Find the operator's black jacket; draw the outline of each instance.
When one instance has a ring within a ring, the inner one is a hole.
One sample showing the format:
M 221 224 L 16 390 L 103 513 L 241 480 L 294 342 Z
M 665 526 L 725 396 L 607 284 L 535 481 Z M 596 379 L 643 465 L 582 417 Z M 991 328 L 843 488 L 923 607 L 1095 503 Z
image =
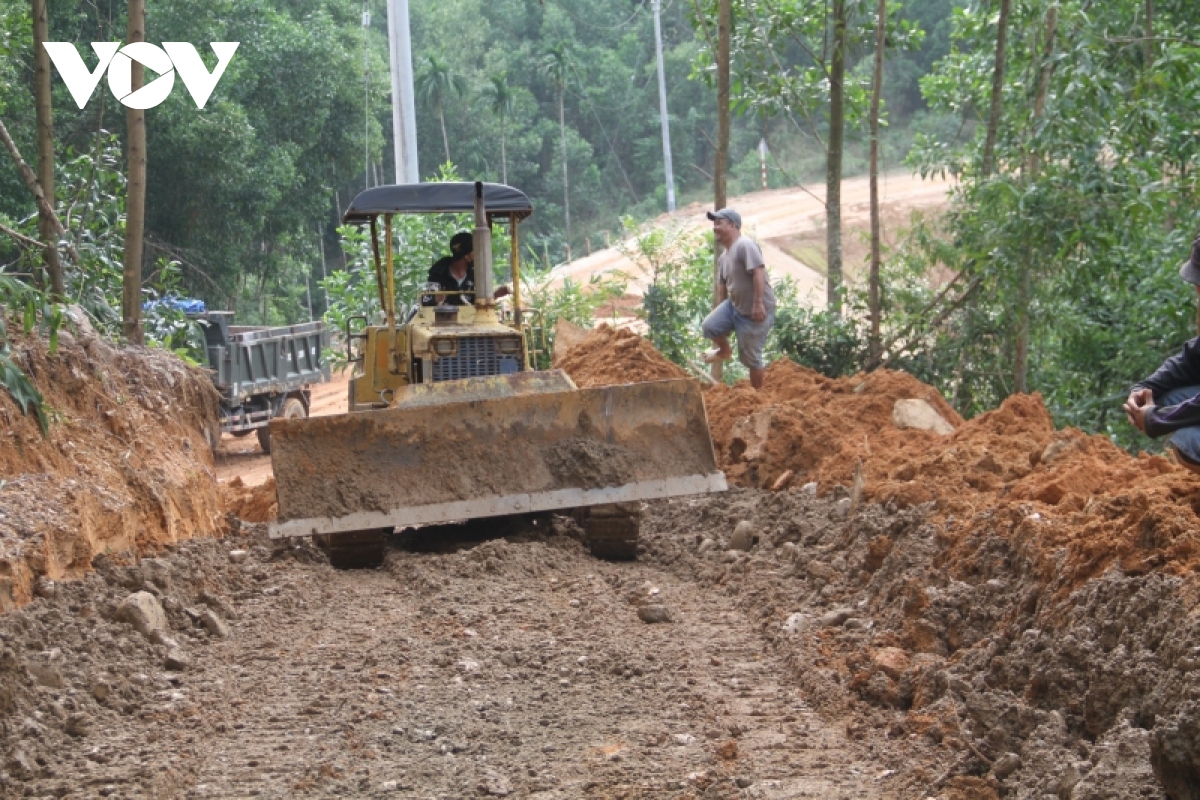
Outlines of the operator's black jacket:
M 1200 394 L 1172 407 L 1157 405 L 1161 396 L 1172 389 L 1193 386 L 1200 387 L 1200 336 L 1187 342 L 1180 353 L 1169 358 L 1150 376 L 1132 387 L 1132 391 L 1147 388 L 1153 392 L 1156 405 L 1144 418 L 1146 433 L 1153 437 L 1158 437 L 1183 428 L 1200 425 Z
M 441 291 L 461 291 L 467 294 L 446 295 L 441 298 L 442 303 L 450 305 L 468 305 L 474 303 L 475 278 L 473 265 L 468 265 L 464 283 L 460 286 L 450 273 L 450 267 L 454 259 L 449 255 L 439 260 L 430 268 L 427 279 L 429 283 L 437 283 Z M 422 306 L 433 306 L 438 304 L 437 295 L 422 295 Z

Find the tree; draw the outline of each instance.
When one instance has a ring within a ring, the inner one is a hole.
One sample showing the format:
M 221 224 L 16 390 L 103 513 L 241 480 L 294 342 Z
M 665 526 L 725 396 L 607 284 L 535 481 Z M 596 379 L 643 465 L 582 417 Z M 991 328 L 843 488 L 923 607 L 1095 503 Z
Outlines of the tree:
M 870 319 L 869 358 L 877 362 L 881 349 L 881 330 L 882 314 L 880 290 L 881 244 L 881 228 L 878 177 L 880 109 L 883 85 L 883 68 L 887 10 L 887 0 L 879 0 L 877 13 L 872 94 L 869 118 L 870 138 L 869 170 L 871 245 L 869 287 L 869 315 Z
M 145 220 L 146 175 L 146 130 L 144 109 L 126 108 L 127 139 L 127 167 L 128 171 L 122 309 L 123 335 L 128 342 L 139 345 L 144 343 L 141 321 L 141 295 L 143 240 Z M 145 0 L 129 0 L 128 15 L 127 43 L 145 42 Z M 132 68 L 131 91 L 136 93 L 144 84 L 144 67 L 133 59 Z
M 501 141 L 502 175 L 502 182 L 508 184 L 506 144 L 506 121 L 513 112 L 515 104 L 513 94 L 508 84 L 506 71 L 489 76 L 489 82 L 484 88 L 484 96 L 488 99 L 490 108 L 499 120 Z
M 571 236 L 567 139 L 564 106 L 564 93 L 570 65 L 565 42 L 559 41 L 548 49 L 543 57 L 541 65 L 543 70 L 550 78 L 556 88 L 560 131 L 565 235 L 569 252 Z
M 463 76 L 452 70 L 447 62 L 435 54 L 430 54 L 424 67 L 416 77 L 415 86 L 415 93 L 419 101 L 437 114 L 441 127 L 445 156 L 445 163 L 450 163 L 451 159 L 446 129 L 444 107 L 451 94 L 461 98 L 465 96 L 467 89 L 467 81 Z
M 38 155 L 38 180 L 43 193 L 52 208 L 55 201 L 54 154 L 49 56 L 42 44 L 48 40 L 48 20 L 45 0 L 32 0 L 33 36 L 35 75 L 34 87 L 37 123 Z M 65 287 L 54 224 L 49 215 L 39 209 L 39 233 L 44 245 L 44 259 L 49 279 L 52 298 L 60 299 L 64 297 Z

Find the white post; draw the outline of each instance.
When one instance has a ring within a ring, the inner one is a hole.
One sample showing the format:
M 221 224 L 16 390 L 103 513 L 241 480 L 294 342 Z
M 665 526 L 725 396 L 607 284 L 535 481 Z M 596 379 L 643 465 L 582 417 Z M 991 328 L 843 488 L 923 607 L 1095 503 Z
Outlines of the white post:
M 675 211 L 676 205 L 670 139 L 664 64 L 660 17 L 661 0 L 653 0 L 653 10 L 657 57 L 658 82 L 665 171 L 665 177 L 668 207 L 668 211 Z
M 396 166 L 396 183 L 401 184 L 419 183 L 419 175 L 411 42 L 409 20 L 408 0 L 388 0 L 388 19 L 392 88 L 394 159 Z

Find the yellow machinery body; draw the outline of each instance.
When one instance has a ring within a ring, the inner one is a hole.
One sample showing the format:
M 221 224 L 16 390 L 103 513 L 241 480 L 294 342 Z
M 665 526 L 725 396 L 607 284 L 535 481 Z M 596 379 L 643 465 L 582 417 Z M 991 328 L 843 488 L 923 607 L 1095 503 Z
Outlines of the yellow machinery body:
M 597 530 L 618 544 L 617 557 L 631 556 L 627 524 L 605 509 L 629 507 L 634 501 L 725 490 L 725 477 L 717 468 L 699 384 L 687 379 L 579 390 L 562 371 L 533 371 L 532 338 L 516 295 L 512 314 L 502 315 L 490 295 L 490 241 L 476 183 L 476 252 L 484 237 L 482 297 L 472 305 L 418 307 L 400 322 L 395 311 L 390 234 L 386 246 L 386 268 L 376 249 L 376 270 L 387 324 L 366 326 L 352 337 L 357 349 L 346 415 L 271 421 L 272 457 L 280 511 L 270 528 L 272 538 L 315 535 L 360 543 L 401 527 L 541 512 L 593 508 Z M 514 286 L 520 285 L 515 246 L 513 254 Z M 378 211 L 391 229 L 390 206 Z M 515 241 L 518 212 L 509 213 Z M 370 208 L 362 214 L 377 229 Z M 353 205 L 346 218 L 355 219 Z

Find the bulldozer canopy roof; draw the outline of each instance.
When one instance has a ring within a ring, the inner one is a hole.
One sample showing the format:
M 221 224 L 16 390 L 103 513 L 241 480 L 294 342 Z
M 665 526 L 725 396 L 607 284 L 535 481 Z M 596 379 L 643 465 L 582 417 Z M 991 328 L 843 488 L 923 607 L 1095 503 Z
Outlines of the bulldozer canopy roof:
M 364 223 L 383 214 L 472 212 L 474 208 L 475 184 L 470 181 L 379 186 L 369 189 L 357 195 L 343 215 L 343 222 L 349 224 Z M 524 193 L 507 185 L 484 182 L 484 203 L 489 217 L 515 215 L 522 219 L 532 214 L 532 206 Z

